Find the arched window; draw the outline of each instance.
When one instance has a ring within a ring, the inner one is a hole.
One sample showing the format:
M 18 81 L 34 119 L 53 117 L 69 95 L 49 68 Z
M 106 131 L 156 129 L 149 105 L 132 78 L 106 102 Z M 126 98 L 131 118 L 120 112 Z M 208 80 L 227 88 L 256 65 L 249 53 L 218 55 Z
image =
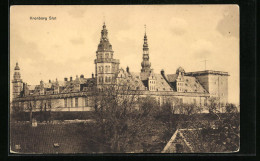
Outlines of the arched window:
M 105 72 L 108 72 L 108 66 L 105 66 Z
M 105 82 L 107 82 L 108 81 L 106 76 L 105 78 Z
M 113 64 L 112 68 L 112 72 L 116 71 L 115 70 L 115 66 Z
M 107 72 L 110 72 L 110 66 L 107 66 Z
M 109 53 L 106 53 L 105 56 L 105 58 L 109 58 Z

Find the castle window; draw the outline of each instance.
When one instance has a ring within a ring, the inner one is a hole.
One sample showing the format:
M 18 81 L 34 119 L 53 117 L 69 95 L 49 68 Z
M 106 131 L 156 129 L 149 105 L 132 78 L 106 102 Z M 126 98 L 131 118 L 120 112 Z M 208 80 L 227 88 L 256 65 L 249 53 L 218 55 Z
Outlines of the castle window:
M 105 58 L 109 58 L 109 53 L 106 53 L 105 56 Z
M 64 102 L 65 107 L 67 107 L 67 97 L 66 99 L 65 97 Z
M 111 77 L 108 77 L 108 82 L 111 82 Z
M 78 107 L 78 98 L 75 98 L 75 107 Z
M 71 107 L 73 107 L 73 98 L 71 98 Z
M 116 71 L 115 70 L 115 66 L 113 64 L 112 68 L 112 72 Z
M 110 72 L 110 66 L 108 66 L 107 72 Z
M 139 90 L 139 87 L 136 87 L 136 90 Z
M 85 106 L 88 106 L 88 97 L 85 97 Z

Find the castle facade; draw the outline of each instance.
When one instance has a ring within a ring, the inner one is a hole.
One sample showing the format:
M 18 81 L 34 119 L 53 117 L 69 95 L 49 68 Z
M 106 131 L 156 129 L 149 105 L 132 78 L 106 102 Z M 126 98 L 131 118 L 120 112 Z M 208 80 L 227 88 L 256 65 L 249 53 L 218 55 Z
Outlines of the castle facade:
M 31 108 L 36 111 L 43 107 L 56 111 L 87 111 L 93 109 L 94 101 L 93 89 L 97 89 L 101 91 L 105 89 L 106 86 L 126 84 L 129 90 L 136 91 L 143 97 L 150 96 L 155 98 L 159 104 L 163 104 L 169 98 L 176 97 L 183 103 L 194 103 L 202 107 L 206 106 L 210 97 L 215 97 L 219 98 L 220 104 L 225 105 L 228 100 L 228 78 L 229 74 L 226 72 L 209 70 L 194 72 L 186 72 L 181 66 L 172 74 L 166 74 L 162 69 L 160 73 L 154 73 L 149 57 L 148 39 L 146 33 L 144 34 L 143 55 L 141 65 L 141 72 L 132 72 L 129 67 L 125 69 L 120 68 L 120 61 L 114 58 L 114 52 L 108 38 L 108 31 L 104 22 L 99 44 L 96 52 L 95 67 L 95 74 L 92 74 L 92 78 L 85 78 L 84 75 L 77 76 L 74 80 L 71 76 L 70 79 L 66 78 L 62 81 L 57 80 L 53 81 L 45 82 L 41 80 L 39 85 L 29 85 L 21 79 L 20 67 L 17 62 L 14 70 L 15 70 L 12 82 L 13 88 L 12 94 L 13 98 L 12 102 L 14 106 L 17 106 L 26 111 Z

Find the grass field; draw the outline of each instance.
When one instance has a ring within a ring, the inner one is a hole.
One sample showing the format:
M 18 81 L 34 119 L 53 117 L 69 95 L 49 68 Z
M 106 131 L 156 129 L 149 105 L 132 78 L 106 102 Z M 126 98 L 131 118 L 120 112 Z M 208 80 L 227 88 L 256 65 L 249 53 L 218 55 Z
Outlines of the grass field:
M 86 124 L 80 123 L 72 123 L 50 124 L 40 124 L 36 127 L 32 127 L 29 123 L 12 123 L 10 126 L 10 144 L 11 150 L 16 152 L 30 154 L 40 154 L 71 153 L 92 153 L 97 151 L 95 144 L 88 140 L 88 137 L 86 137 L 81 129 L 82 126 L 86 126 Z M 15 149 L 15 145 L 20 145 L 20 149 Z M 54 147 L 54 144 L 59 145 Z

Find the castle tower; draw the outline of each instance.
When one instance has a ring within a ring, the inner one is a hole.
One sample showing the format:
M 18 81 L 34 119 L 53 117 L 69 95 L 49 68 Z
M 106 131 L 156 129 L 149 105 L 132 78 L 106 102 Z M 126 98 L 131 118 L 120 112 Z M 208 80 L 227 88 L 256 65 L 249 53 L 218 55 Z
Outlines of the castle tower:
M 119 67 L 119 60 L 113 58 L 114 51 L 112 50 L 112 46 L 109 41 L 108 36 L 108 31 L 107 31 L 105 23 L 103 24 L 103 28 L 101 32 L 101 37 L 100 42 L 98 46 L 98 48 L 96 52 L 96 58 L 94 62 L 95 64 L 95 73 L 97 84 L 98 85 L 100 85 L 111 84 L 115 82 L 115 75 L 118 71 Z
M 15 67 L 14 70 L 15 71 L 14 74 L 12 83 L 13 85 L 13 98 L 15 98 L 19 97 L 22 90 L 23 85 L 20 72 L 20 69 L 18 65 L 18 62 L 17 62 Z
M 143 60 L 141 64 L 142 67 L 141 72 L 141 80 L 147 80 L 147 79 L 149 76 L 151 72 L 151 63 L 149 61 L 149 49 L 147 40 L 146 31 L 145 32 L 144 38 L 143 51 Z

